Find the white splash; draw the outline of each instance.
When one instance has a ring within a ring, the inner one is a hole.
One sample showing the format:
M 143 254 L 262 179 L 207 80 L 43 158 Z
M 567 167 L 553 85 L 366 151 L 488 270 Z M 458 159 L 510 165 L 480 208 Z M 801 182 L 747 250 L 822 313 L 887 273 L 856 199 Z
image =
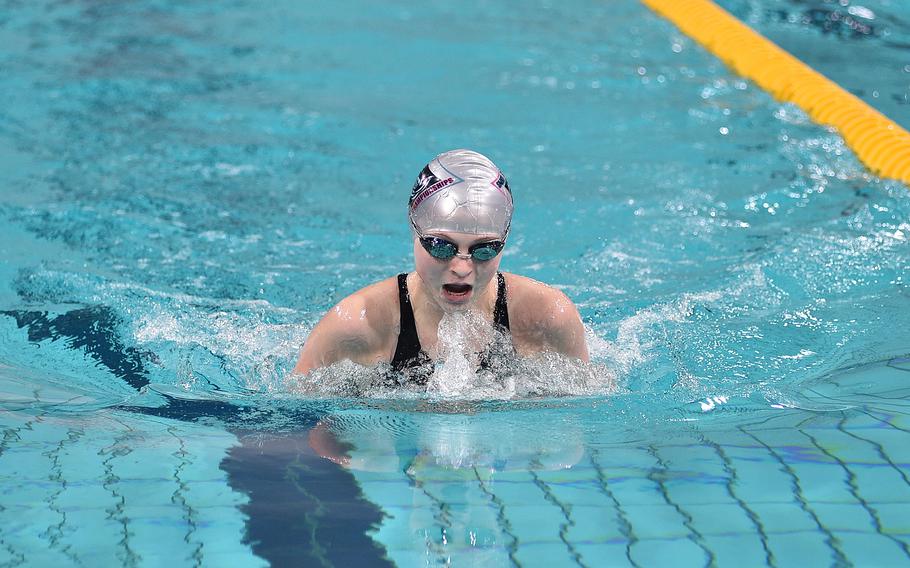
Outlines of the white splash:
M 492 341 L 494 334 L 493 326 L 484 319 L 480 313 L 470 310 L 445 314 L 438 326 L 437 360 L 441 361 L 428 381 L 427 393 L 444 397 L 460 397 L 476 391 L 477 374 L 480 364 L 480 354 Z

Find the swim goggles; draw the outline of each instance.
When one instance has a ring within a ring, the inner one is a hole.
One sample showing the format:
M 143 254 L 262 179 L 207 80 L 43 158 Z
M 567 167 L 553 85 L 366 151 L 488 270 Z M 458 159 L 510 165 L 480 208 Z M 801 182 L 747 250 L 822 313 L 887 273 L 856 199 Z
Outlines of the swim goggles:
M 476 261 L 486 261 L 490 260 L 499 254 L 503 249 L 505 244 L 504 240 L 494 240 L 475 244 L 469 247 L 467 255 L 458 253 L 458 245 L 448 240 L 438 237 L 424 235 L 412 224 L 422 247 L 433 257 L 440 260 L 448 260 L 456 256 L 463 259 L 472 259 Z

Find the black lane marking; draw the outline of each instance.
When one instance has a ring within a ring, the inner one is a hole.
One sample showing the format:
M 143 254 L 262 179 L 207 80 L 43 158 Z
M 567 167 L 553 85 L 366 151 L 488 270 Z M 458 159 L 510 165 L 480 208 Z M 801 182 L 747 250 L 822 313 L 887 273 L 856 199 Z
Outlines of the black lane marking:
M 797 472 L 792 468 L 785 458 L 780 455 L 775 449 L 754 434 L 745 430 L 741 426 L 736 429 L 757 442 L 760 446 L 765 448 L 780 466 L 778 470 L 783 472 L 789 476 L 794 497 L 799 507 L 809 515 L 824 538 L 832 554 L 832 565 L 839 566 L 849 566 L 850 563 L 846 555 L 839 545 L 839 541 L 833 533 L 822 524 L 816 513 L 811 507 L 803 492 L 801 482 Z
M 236 432 L 242 444 L 231 448 L 220 466 L 228 474 L 230 486 L 249 495 L 250 502 L 240 507 L 248 516 L 246 541 L 257 555 L 268 560 L 273 568 L 307 566 L 336 567 L 390 567 L 395 565 L 387 558 L 385 549 L 365 533 L 377 527 L 384 516 L 381 510 L 365 499 L 358 484 L 350 472 L 314 453 L 309 447 L 307 440 L 308 430 L 287 433 Z
M 560 524 L 560 530 L 559 535 L 560 539 L 565 545 L 570 556 L 577 565 L 583 568 L 587 568 L 582 559 L 581 555 L 568 538 L 568 533 L 571 527 L 575 526 L 575 522 L 571 515 L 571 505 L 563 503 L 558 499 L 547 484 L 540 478 L 534 466 L 539 467 L 540 464 L 532 462 L 532 466 L 529 470 L 534 484 L 542 491 L 545 500 L 559 509 L 564 517 L 565 522 Z
M 666 482 L 665 474 L 671 471 L 669 465 L 659 454 L 658 448 L 653 445 L 641 448 L 657 461 L 657 467 L 650 468 L 647 478 L 657 485 L 659 493 L 667 505 L 675 509 L 683 520 L 683 524 L 690 532 L 688 538 L 706 554 L 706 561 L 705 566 L 716 566 L 716 558 L 714 553 L 707 545 L 702 534 L 695 529 L 692 516 L 671 498 Z
M 597 474 L 597 478 L 600 490 L 607 496 L 614 505 L 621 534 L 626 538 L 625 554 L 629 564 L 635 568 L 640 568 L 640 564 L 634 561 L 631 554 L 631 549 L 639 540 L 635 534 L 631 523 L 625 513 L 620 502 L 610 488 L 607 474 L 600 462 L 600 452 L 596 449 L 592 449 L 589 458 Z
M 699 440 L 707 447 L 713 448 L 720 459 L 725 472 L 727 476 L 724 484 L 729 497 L 741 508 L 753 524 L 758 535 L 765 555 L 765 562 L 767 566 L 776 567 L 777 563 L 770 547 L 767 533 L 759 516 L 754 510 L 749 507 L 747 502 L 741 499 L 737 494 L 735 489 L 739 481 L 739 474 L 731 459 L 723 449 L 721 445 L 701 435 Z
M 133 347 L 125 347 L 119 338 L 118 327 L 122 322 L 112 309 L 106 306 L 89 306 L 50 317 L 47 312 L 19 310 L 9 311 L 0 311 L 0 314 L 14 318 L 19 328 L 27 328 L 29 342 L 37 343 L 47 340 L 55 341 L 65 339 L 68 346 L 73 349 L 82 350 L 136 390 L 149 384 L 142 358 L 142 352 Z
M 518 550 L 519 538 L 514 532 L 510 522 L 507 517 L 504 503 L 487 485 L 482 478 L 475 464 L 473 470 L 481 490 L 497 508 L 497 521 L 502 531 L 510 540 L 507 548 L 509 559 L 513 566 L 521 566 L 516 557 Z

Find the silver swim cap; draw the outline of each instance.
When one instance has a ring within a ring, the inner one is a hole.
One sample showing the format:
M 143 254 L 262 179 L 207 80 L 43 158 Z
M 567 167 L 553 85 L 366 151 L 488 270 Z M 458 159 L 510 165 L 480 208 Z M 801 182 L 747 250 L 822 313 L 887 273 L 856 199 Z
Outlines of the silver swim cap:
M 509 231 L 513 208 L 512 196 L 508 183 L 498 167 L 486 157 L 472 150 L 458 149 L 439 154 L 422 170 L 413 188 L 409 202 L 409 218 L 415 228 L 421 233 L 436 232 L 448 232 L 478 234 L 495 234 L 504 239 Z

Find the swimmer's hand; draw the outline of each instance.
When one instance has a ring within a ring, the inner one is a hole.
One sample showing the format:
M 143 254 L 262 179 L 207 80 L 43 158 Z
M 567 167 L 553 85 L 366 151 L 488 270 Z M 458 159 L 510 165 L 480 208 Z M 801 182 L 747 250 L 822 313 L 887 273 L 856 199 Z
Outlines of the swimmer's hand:
M 351 461 L 349 453 L 353 448 L 353 446 L 339 441 L 335 434 L 328 428 L 324 422 L 319 422 L 309 433 L 308 438 L 308 442 L 311 448 L 321 457 L 329 460 L 343 467 L 349 467 Z

